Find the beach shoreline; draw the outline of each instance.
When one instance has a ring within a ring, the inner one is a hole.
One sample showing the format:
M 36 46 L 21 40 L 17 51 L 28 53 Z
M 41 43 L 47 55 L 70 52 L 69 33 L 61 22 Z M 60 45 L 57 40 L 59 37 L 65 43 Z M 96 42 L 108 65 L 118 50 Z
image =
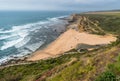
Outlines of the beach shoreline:
M 106 44 L 106 45 L 111 43 L 112 42 L 116 40 L 116 37 L 114 37 L 111 35 L 99 36 L 101 35 L 90 34 L 85 32 L 81 32 L 81 33 L 75 30 L 71 29 L 68 30 L 64 33 L 60 35 L 57 39 L 50 44 L 45 49 L 41 50 L 39 50 L 35 52 L 26 59 L 28 61 L 38 61 L 38 60 L 50 58 L 55 57 L 68 51 L 75 48 L 77 45 L 83 43 L 83 44 L 94 45 L 99 45 Z M 83 39 L 78 39 L 81 38 Z
M 76 48 L 77 46 L 77 45 L 81 44 L 92 45 L 90 46 L 101 45 L 99 46 L 103 45 L 107 45 L 117 40 L 116 36 L 115 36 L 111 34 L 107 34 L 107 33 L 103 35 L 100 35 L 96 33 L 97 34 L 92 34 L 92 32 L 88 30 L 85 29 L 80 29 L 76 26 L 80 26 L 79 25 L 79 23 L 89 22 L 88 19 L 83 16 L 80 16 L 76 14 L 74 14 L 70 16 L 67 19 L 68 23 L 69 23 L 66 27 L 66 31 L 63 33 L 55 40 L 51 43 L 45 48 L 43 50 L 39 50 L 30 55 L 26 60 L 29 61 L 34 61 L 32 62 L 40 60 L 45 59 L 56 57 L 65 53 L 66 52 Z M 101 29 L 99 30 L 97 30 L 103 32 L 103 30 Z M 81 18 L 81 22 L 79 22 L 79 18 L 80 20 Z M 81 25 L 85 26 L 84 25 L 84 24 L 80 24 Z M 82 26 L 80 27 L 82 28 Z
M 45 43 L 33 52 L 31 53 L 26 54 L 22 56 L 12 56 L 11 54 L 10 58 L 8 58 L 2 62 L 1 61 L 0 66 L 4 66 L 12 64 L 21 63 L 22 61 L 22 63 L 26 62 L 26 58 L 30 56 L 35 52 L 39 50 L 43 50 L 45 48 L 52 42 L 57 39 L 57 36 L 58 37 L 63 33 L 66 31 L 66 27 L 68 24 L 68 22 L 66 18 L 68 17 L 65 16 L 64 18 L 60 16 L 60 18 L 58 18 L 58 19 L 60 23 L 56 23 L 55 25 L 51 26 L 50 25 L 50 29 L 52 29 L 52 30 L 56 35 L 56 37 L 52 36 L 54 37 L 53 38 L 49 38 L 49 39 L 53 39 L 48 42 L 47 41 L 49 40 L 45 41 L 47 42 Z M 63 23 L 62 24 L 62 22 L 63 22 Z M 52 24 L 52 23 L 51 22 L 51 24 Z M 60 26 L 57 26 L 58 25 Z M 58 27 L 55 27 L 56 26 Z M 49 33 L 49 32 L 48 31 L 48 33 Z M 34 47 L 34 46 L 33 45 L 33 47 Z
M 74 25 L 71 24 L 71 20 L 70 23 L 69 20 L 69 18 L 64 20 L 68 21 L 69 22 L 68 24 L 65 28 L 63 32 L 63 29 L 60 29 L 60 31 L 59 30 L 58 28 L 57 31 L 62 32 L 61 33 L 60 36 L 59 36 L 52 42 L 42 49 L 39 49 L 34 52 L 31 54 L 29 54 L 20 58 L 10 59 L 12 60 L 8 61 L 7 62 L 2 64 L 2 66 L 11 65 L 18 64 L 22 64 L 31 62 L 35 62 L 41 60 L 45 60 L 50 58 L 54 58 L 60 56 L 66 52 L 75 48 L 77 48 L 75 47 L 79 44 L 97 45 L 101 45 L 105 44 L 106 45 L 111 43 L 112 42 L 116 41 L 117 38 L 114 36 L 109 34 L 108 36 L 108 34 L 103 36 L 102 35 L 92 34 L 91 34 L 88 32 L 82 31 L 84 32 L 80 32 L 75 29 L 71 28 L 67 28 L 70 26 L 70 27 Z

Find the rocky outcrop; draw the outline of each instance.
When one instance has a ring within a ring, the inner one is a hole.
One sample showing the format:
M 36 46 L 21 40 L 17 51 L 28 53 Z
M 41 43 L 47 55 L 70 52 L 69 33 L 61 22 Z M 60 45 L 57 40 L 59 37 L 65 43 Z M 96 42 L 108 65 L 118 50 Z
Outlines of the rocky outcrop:
M 80 32 L 85 32 L 99 34 L 104 35 L 105 33 L 101 28 L 100 26 L 99 28 L 99 21 L 95 20 L 91 20 L 90 21 L 89 16 L 84 16 L 86 15 L 82 16 L 84 15 L 74 14 L 72 15 L 71 15 L 68 21 L 69 21 L 69 24 L 67 28 L 69 29 L 70 28 L 74 29 Z

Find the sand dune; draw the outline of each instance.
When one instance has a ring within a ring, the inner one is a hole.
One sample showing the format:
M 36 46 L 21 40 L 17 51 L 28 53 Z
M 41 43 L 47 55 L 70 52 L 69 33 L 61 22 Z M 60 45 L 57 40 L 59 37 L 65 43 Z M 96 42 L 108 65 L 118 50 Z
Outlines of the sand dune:
M 46 48 L 43 50 L 38 51 L 34 53 L 32 53 L 34 54 L 27 59 L 29 61 L 34 61 L 47 58 L 52 57 L 54 57 L 56 55 L 61 54 L 72 49 L 76 47 L 77 44 L 82 43 L 89 44 L 89 45 L 104 44 L 108 44 L 112 41 L 115 41 L 116 39 L 116 37 L 114 37 L 111 35 L 101 36 L 97 35 L 89 34 L 85 32 L 80 33 L 72 29 L 70 29 L 68 30 L 60 36 Z

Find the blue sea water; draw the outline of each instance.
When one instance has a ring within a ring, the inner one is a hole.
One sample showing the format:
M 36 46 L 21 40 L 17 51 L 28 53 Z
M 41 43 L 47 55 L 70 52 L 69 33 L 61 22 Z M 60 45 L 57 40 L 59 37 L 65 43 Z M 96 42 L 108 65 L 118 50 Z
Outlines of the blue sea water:
M 21 57 L 25 55 L 30 54 L 35 51 L 39 48 L 41 47 L 41 48 L 45 46 L 57 38 L 60 34 L 60 33 L 59 29 L 64 30 L 64 28 L 67 23 L 65 20 L 59 19 L 65 17 L 71 14 L 72 14 L 72 12 L 60 11 L 0 11 L 0 64 L 8 60 L 12 59 L 16 57 Z

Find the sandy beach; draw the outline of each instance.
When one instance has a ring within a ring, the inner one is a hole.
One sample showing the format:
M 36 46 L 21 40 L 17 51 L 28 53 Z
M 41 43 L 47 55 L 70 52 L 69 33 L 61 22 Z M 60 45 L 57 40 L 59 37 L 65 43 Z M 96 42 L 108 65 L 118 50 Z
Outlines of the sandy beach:
M 54 41 L 49 45 L 48 46 L 48 47 L 42 50 L 39 50 L 34 53 L 29 57 L 28 57 L 27 61 L 36 61 L 42 59 L 50 58 L 63 53 L 70 50 L 74 48 L 79 44 L 82 43 L 92 45 L 103 44 L 107 44 L 111 43 L 111 42 L 116 40 L 116 37 L 115 37 L 111 35 L 107 35 L 103 36 L 91 34 L 84 32 L 82 32 L 80 33 L 72 29 L 67 30 L 65 33 L 64 33 L 61 35 Z

